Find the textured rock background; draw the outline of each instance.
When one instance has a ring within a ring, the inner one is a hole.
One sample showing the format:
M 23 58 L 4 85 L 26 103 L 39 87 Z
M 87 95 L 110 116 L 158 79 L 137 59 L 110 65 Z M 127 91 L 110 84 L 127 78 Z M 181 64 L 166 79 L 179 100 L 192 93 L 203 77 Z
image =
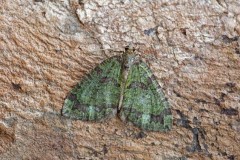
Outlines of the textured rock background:
M 181 0 L 166 1 L 122 0 L 34 0 L 23 1 L 19 0 L 1 0 L 0 6 L 0 159 L 162 159 L 240 159 L 240 112 L 240 8 L 240 2 L 229 0 Z M 98 123 L 92 123 L 70 120 L 61 116 L 60 112 L 66 95 L 75 84 L 89 71 L 106 58 L 121 53 L 128 44 L 134 46 L 139 54 L 146 60 L 156 76 L 171 104 L 174 118 L 174 126 L 171 132 L 166 133 L 148 132 L 142 132 L 137 128 L 123 123 L 116 117 L 106 122 Z

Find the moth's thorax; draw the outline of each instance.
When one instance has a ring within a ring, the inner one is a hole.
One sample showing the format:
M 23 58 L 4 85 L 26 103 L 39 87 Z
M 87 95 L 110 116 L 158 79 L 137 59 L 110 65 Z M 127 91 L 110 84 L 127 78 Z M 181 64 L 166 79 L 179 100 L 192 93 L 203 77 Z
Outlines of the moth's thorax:
M 123 64 L 125 69 L 131 68 L 131 66 L 133 66 L 135 64 L 140 62 L 140 56 L 136 54 L 135 54 L 132 52 L 126 52 L 123 56 Z

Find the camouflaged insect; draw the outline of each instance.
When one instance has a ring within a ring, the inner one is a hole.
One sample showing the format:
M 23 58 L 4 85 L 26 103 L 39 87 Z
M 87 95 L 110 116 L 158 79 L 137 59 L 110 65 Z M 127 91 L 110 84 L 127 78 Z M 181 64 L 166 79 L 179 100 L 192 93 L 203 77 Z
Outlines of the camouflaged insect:
M 123 55 L 111 57 L 100 64 L 94 69 L 84 78 L 74 88 L 69 94 L 66 99 L 62 111 L 62 115 L 75 119 L 90 121 L 100 121 L 118 114 L 120 118 L 124 121 L 130 122 L 141 129 L 151 131 L 169 131 L 172 127 L 172 117 L 169 104 L 166 99 L 155 77 L 147 65 L 141 60 L 139 56 L 135 55 L 131 49 L 128 49 Z

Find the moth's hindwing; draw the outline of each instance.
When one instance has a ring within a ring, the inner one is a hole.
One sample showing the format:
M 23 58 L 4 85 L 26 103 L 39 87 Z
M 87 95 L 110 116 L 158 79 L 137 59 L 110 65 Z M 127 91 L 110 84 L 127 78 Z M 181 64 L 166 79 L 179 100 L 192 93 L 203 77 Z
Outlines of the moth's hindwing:
M 62 115 L 75 119 L 90 121 L 95 121 L 104 119 L 113 115 L 116 115 L 119 101 L 120 93 L 120 86 L 121 68 L 122 60 L 120 56 L 117 56 L 109 58 L 100 64 L 94 69 L 84 78 L 79 82 L 69 94 L 65 100 L 62 111 Z
M 171 112 L 168 101 L 166 99 L 155 77 L 148 66 L 144 62 L 140 61 L 132 65 L 129 69 L 128 76 L 126 80 L 124 88 L 124 92 L 122 106 L 120 114 L 121 119 L 125 121 L 129 121 L 136 126 L 145 130 L 152 131 L 169 131 L 172 127 L 172 117 Z

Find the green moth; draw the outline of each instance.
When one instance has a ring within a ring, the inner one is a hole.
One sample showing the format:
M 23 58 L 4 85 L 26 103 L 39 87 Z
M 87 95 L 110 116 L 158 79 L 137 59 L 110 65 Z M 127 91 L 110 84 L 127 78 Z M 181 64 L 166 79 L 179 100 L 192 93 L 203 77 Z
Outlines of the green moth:
M 169 104 L 164 95 L 159 85 L 149 67 L 142 61 L 138 55 L 136 55 L 132 49 L 128 49 L 120 56 L 114 56 L 102 62 L 78 83 L 71 91 L 65 100 L 62 111 L 62 115 L 75 119 L 86 121 L 100 121 L 109 118 L 118 114 L 122 121 L 129 122 L 144 130 L 153 131 L 169 131 L 172 127 L 172 116 Z

